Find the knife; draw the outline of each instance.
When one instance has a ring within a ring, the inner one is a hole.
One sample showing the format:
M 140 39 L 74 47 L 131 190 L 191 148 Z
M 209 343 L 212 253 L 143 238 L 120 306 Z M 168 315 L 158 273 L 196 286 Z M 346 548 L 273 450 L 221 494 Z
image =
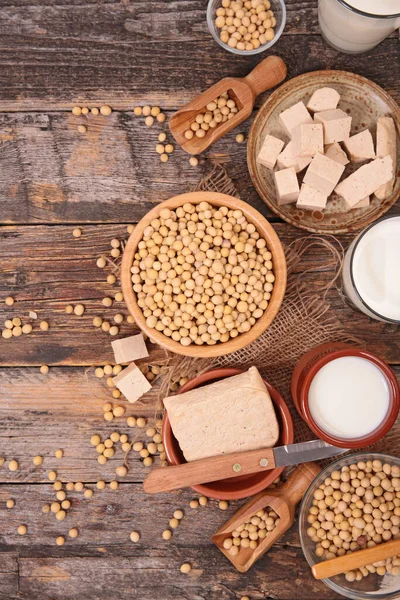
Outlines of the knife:
M 349 451 L 345 448 L 339 448 L 320 440 L 309 441 L 272 448 L 255 450 L 212 457 L 165 468 L 155 468 L 144 481 L 144 488 L 147 493 L 154 493 L 168 491 L 184 487 L 201 484 L 278 468 L 333 457 Z

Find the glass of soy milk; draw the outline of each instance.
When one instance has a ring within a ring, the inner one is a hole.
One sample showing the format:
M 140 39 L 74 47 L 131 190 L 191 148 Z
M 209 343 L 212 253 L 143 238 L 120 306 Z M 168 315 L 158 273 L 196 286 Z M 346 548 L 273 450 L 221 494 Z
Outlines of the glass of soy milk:
M 373 48 L 387 37 L 400 26 L 400 0 L 319 0 L 318 7 L 319 26 L 323 37 L 334 49 L 347 53 L 360 53 L 365 52 Z
M 354 307 L 373 319 L 393 324 L 400 324 L 400 216 L 382 218 L 364 230 L 352 243 L 346 253 L 343 265 L 342 278 L 343 291 Z

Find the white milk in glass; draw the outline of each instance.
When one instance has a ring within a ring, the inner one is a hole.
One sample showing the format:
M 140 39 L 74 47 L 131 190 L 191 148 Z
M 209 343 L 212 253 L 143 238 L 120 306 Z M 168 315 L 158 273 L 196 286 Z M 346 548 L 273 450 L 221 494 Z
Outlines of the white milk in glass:
M 367 51 L 374 47 L 387 37 L 400 26 L 400 0 L 319 0 L 318 7 L 319 24 L 323 36 L 330 45 L 343 52 L 350 53 L 358 53 Z
M 354 306 L 367 315 L 375 319 L 390 323 L 400 323 L 400 216 L 382 219 L 362 232 L 353 242 L 348 249 L 345 256 L 342 275 L 343 291 Z
M 308 395 L 309 409 L 314 420 L 320 428 L 327 433 L 342 439 L 356 439 L 366 436 L 375 430 L 384 420 L 388 412 L 390 401 L 390 393 L 388 383 L 385 375 L 376 365 L 367 359 L 355 356 L 345 356 L 333 360 L 324 365 L 316 374 L 311 383 Z

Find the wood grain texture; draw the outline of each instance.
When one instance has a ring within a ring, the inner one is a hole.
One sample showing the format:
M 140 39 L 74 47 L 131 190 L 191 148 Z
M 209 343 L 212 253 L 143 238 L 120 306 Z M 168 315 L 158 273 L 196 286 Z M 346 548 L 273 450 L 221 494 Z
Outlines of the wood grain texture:
M 127 108 L 127 102 L 155 102 L 174 109 L 187 102 L 217 80 L 225 76 L 244 76 L 259 61 L 259 57 L 232 56 L 216 44 L 208 31 L 205 17 L 206 3 L 200 0 L 113 2 L 102 3 L 100 11 L 97 3 L 80 1 L 60 4 L 50 1 L 32 0 L 27 7 L 19 0 L 1 7 L 0 19 L 4 26 L 2 55 L 0 61 L 0 92 L 4 107 L 11 107 L 17 98 L 21 107 L 31 107 L 38 98 L 44 99 L 49 106 L 60 103 L 94 100 L 114 103 L 116 108 Z M 274 49 L 288 62 L 290 75 L 322 68 L 345 68 L 373 78 L 399 93 L 399 84 L 395 69 L 382 69 L 385 64 L 395 65 L 399 50 L 395 35 L 367 55 L 347 56 L 328 47 L 319 35 L 316 3 L 310 0 L 303 2 L 292 0 L 288 3 L 288 16 L 286 30 Z M 214 65 L 218 65 L 218 78 L 215 77 L 215 66 L 210 69 L 211 56 Z
M 0 338 L 1 364 L 13 366 L 50 364 L 77 365 L 104 364 L 113 360 L 110 335 L 95 328 L 92 323 L 93 317 L 99 315 L 110 321 L 116 313 L 129 314 L 124 303 L 114 302 L 112 309 L 106 309 L 101 302 L 103 297 L 115 294 L 120 288 L 118 284 L 110 285 L 106 283 L 106 275 L 112 272 L 112 268 L 100 269 L 95 265 L 97 257 L 104 254 L 109 256 L 110 240 L 115 237 L 126 239 L 126 225 L 112 225 L 82 226 L 83 235 L 79 238 L 72 237 L 73 226 L 5 226 L 0 229 L 0 239 L 3 270 L 0 282 L 0 321 L 2 329 L 5 320 L 19 315 L 24 321 L 30 310 L 38 311 L 38 321 L 48 320 L 50 328 L 47 332 L 39 331 L 37 321 L 31 334 L 8 340 Z M 400 363 L 400 340 L 397 332 L 352 310 L 345 304 L 335 287 L 327 294 L 331 308 L 330 315 L 336 317 L 352 333 L 365 341 L 367 346 L 383 359 L 393 363 Z M 313 273 L 306 278 L 310 286 L 317 291 L 320 287 L 333 274 L 332 267 L 327 266 L 328 256 L 321 254 L 310 245 L 310 250 L 298 266 L 296 272 L 312 269 Z M 288 245 L 299 237 L 299 232 L 287 224 L 276 223 L 273 227 L 284 245 Z M 84 315 L 80 317 L 65 314 L 65 305 L 81 303 L 86 307 Z M 151 359 L 156 361 L 165 356 L 163 350 L 150 344 Z M 121 326 L 120 335 L 125 336 L 137 332 L 137 327 L 126 323 Z M 3 299 L 10 294 L 17 300 L 12 307 L 5 306 Z M 341 236 L 342 243 L 346 246 L 352 241 L 352 235 Z
M 94 376 L 94 369 L 88 370 L 81 367 L 53 367 L 47 375 L 42 375 L 38 368 L 0 368 L 0 414 L 2 426 L 0 430 L 0 455 L 8 460 L 16 459 L 21 467 L 17 472 L 10 472 L 6 465 L 0 468 L 0 483 L 28 483 L 47 482 L 47 472 L 55 468 L 61 481 L 85 481 L 92 482 L 102 479 L 109 481 L 115 478 L 115 468 L 124 462 L 124 454 L 118 444 L 114 457 L 103 466 L 98 465 L 96 449 L 90 445 L 91 435 L 98 434 L 103 440 L 114 431 L 127 434 L 131 441 L 149 442 L 144 429 L 127 427 L 126 416 L 146 416 L 150 424 L 154 424 L 158 396 L 156 387 L 133 406 L 122 399 L 112 400 L 110 389 L 104 379 L 100 380 Z M 142 482 L 149 472 L 143 465 L 138 453 L 131 450 L 127 458 L 129 472 L 123 481 Z M 126 408 L 125 415 L 108 422 L 104 421 L 102 406 L 106 401 Z M 391 452 L 391 441 L 389 435 L 387 441 L 379 443 L 379 452 Z M 31 460 L 36 454 L 45 457 L 42 466 L 36 468 Z M 55 460 L 54 453 L 57 448 L 64 449 L 64 458 Z M 393 368 L 396 376 L 400 378 L 400 365 Z M 154 465 L 160 464 L 157 457 Z M 290 405 L 291 399 L 285 398 Z
M 322 583 L 314 581 L 300 548 L 297 530 L 295 526 L 246 574 L 239 574 L 211 542 L 210 537 L 240 506 L 239 502 L 232 503 L 227 511 L 220 511 L 215 501 L 211 501 L 208 506 L 192 509 L 187 505 L 194 496 L 189 491 L 148 498 L 137 484 L 128 483 L 115 490 L 96 491 L 90 500 L 75 492 L 69 494 L 72 505 L 64 521 L 58 522 L 52 513 L 42 514 L 41 505 L 54 501 L 54 492 L 49 485 L 3 485 L 0 492 L 0 506 L 2 525 L 0 541 L 1 561 L 0 598 L 14 598 L 52 600 L 74 600 L 84 596 L 89 600 L 103 598 L 145 600 L 152 600 L 156 597 L 168 600 L 236 600 L 246 593 L 254 600 L 276 599 L 293 600 L 293 585 L 304 581 L 296 594 L 298 600 L 322 600 L 335 598 Z M 160 538 L 176 508 L 184 509 L 185 516 L 169 542 Z M 184 561 L 192 564 L 192 571 L 187 575 L 180 574 L 179 567 Z M 129 541 L 130 531 L 140 531 L 141 539 L 137 545 Z M 27 524 L 28 532 L 26 536 L 19 536 L 16 530 L 21 523 Z M 79 529 L 78 539 L 69 539 L 67 533 L 72 526 Z M 3 504 L 10 497 L 17 501 L 13 510 L 7 510 Z M 67 541 L 63 547 L 56 547 L 55 540 L 58 535 L 64 535 Z M 17 573 L 19 577 L 17 589 L 16 580 Z M 287 568 L 292 573 L 287 577 Z
M 160 127 L 147 128 L 142 121 L 132 116 L 131 109 L 137 104 L 160 104 L 169 116 L 224 76 L 244 77 L 263 57 L 235 57 L 217 46 L 208 32 L 205 20 L 205 4 L 199 0 L 103 3 L 76 1 L 66 4 L 40 0 L 32 0 L 29 4 L 5 2 L 0 8 L 0 21 L 4 27 L 0 60 L 0 111 L 5 111 L 0 117 L 0 160 L 4 168 L 0 182 L 0 222 L 28 223 L 125 221 L 134 217 L 140 218 L 154 203 L 194 187 L 206 166 L 190 167 L 186 153 L 180 150 L 166 163 L 161 163 L 154 149 Z M 289 78 L 311 70 L 330 68 L 353 71 L 370 78 L 383 87 L 399 102 L 400 86 L 396 67 L 400 52 L 397 38 L 389 38 L 370 53 L 356 56 L 341 54 L 328 47 L 318 34 L 316 3 L 292 1 L 288 5 L 288 21 L 284 34 L 273 50 L 287 62 Z M 233 131 L 211 147 L 202 160 L 221 161 L 228 165 L 230 176 L 237 182 L 241 198 L 253 204 L 266 215 L 270 214 L 250 183 L 245 158 L 245 145 L 235 144 Z M 76 119 L 68 112 L 75 103 L 92 105 L 108 103 L 118 110 L 110 118 L 90 117 L 87 135 L 78 134 L 76 128 L 84 119 Z M 238 128 L 247 134 L 251 118 Z M 267 93 L 258 98 L 256 108 L 266 99 Z
M 148 497 L 140 485 L 148 471 L 134 452 L 128 456 L 129 473 L 117 491 L 96 491 L 91 501 L 73 491 L 72 507 L 64 522 L 42 513 L 40 507 L 54 499 L 54 491 L 46 479 L 47 470 L 55 468 L 63 480 L 82 480 L 90 485 L 100 477 L 110 482 L 123 458 L 121 450 L 101 468 L 89 437 L 95 432 L 105 436 L 115 429 L 145 440 L 144 432 L 127 428 L 124 417 L 107 424 L 102 418 L 102 403 L 110 398 L 110 389 L 86 367 L 113 361 L 109 335 L 94 330 L 91 319 L 98 314 L 108 318 L 118 312 L 127 313 L 122 303 L 105 310 L 100 299 L 120 289 L 105 283 L 106 273 L 95 266 L 97 256 L 108 251 L 111 237 L 125 238 L 126 223 L 135 222 L 160 201 L 193 188 L 214 162 L 223 162 L 243 198 L 268 217 L 272 216 L 251 185 L 246 162 L 246 145 L 234 143 L 236 131 L 248 134 L 251 118 L 206 151 L 197 169 L 190 166 L 187 155 L 179 148 L 165 165 L 155 152 L 158 133 L 167 129 L 167 123 L 148 128 L 130 112 L 136 104 L 160 105 L 168 116 L 223 77 L 244 77 L 263 57 L 234 57 L 217 46 L 208 31 L 205 19 L 206 0 L 28 0 L 2 0 L 0 10 L 0 224 L 1 269 L 0 284 L 0 321 L 35 310 L 51 324 L 49 332 L 40 332 L 35 324 L 33 334 L 8 341 L 0 337 L 0 455 L 18 459 L 22 469 L 12 474 L 5 465 L 0 471 L 0 600 L 105 600 L 155 600 L 237 600 L 246 593 L 253 600 L 331 600 L 338 597 L 313 579 L 300 548 L 296 525 L 245 575 L 238 574 L 208 538 L 239 508 L 241 502 L 232 503 L 228 511 L 221 513 L 213 500 L 207 508 L 192 511 L 187 504 L 194 494 L 186 491 Z M 285 32 L 273 50 L 288 63 L 289 78 L 311 70 L 328 68 L 350 70 L 372 79 L 400 101 L 400 86 L 398 74 L 399 44 L 395 34 L 367 55 L 347 56 L 330 49 L 319 36 L 316 0 L 287 0 L 288 17 Z M 380 356 L 394 363 L 400 363 L 399 335 L 347 308 L 335 289 L 327 296 L 331 304 L 330 315 L 338 318 Z M 301 269 L 319 267 L 309 281 L 314 290 L 333 274 L 325 259 L 310 248 Z M 106 103 L 114 108 L 111 117 L 74 118 L 69 111 L 74 104 L 96 106 Z M 159 538 L 175 508 L 184 508 L 186 515 L 170 543 Z M 154 416 L 156 391 L 143 403 L 127 407 L 127 414 Z M 277 222 L 275 229 L 286 245 L 299 237 L 299 231 Z M 80 537 L 57 548 L 55 538 L 77 525 Z M 64 313 L 65 304 L 83 302 L 87 310 L 82 318 Z M 149 345 L 151 359 L 155 364 L 164 357 L 164 352 Z M 40 452 L 46 457 L 42 467 L 33 468 L 32 457 Z M 187 561 L 194 567 L 188 576 L 180 574 L 178 566 Z M 139 530 L 142 536 L 139 545 L 129 542 L 129 532 Z M 54 365 L 48 376 L 41 375 L 37 366 L 43 363 Z M 72 238 L 72 224 L 82 224 L 82 238 Z M 4 297 L 11 294 L 18 300 L 12 309 L 5 306 Z M 28 536 L 17 536 L 16 529 L 22 523 L 28 524 Z M 5 501 L 12 496 L 17 501 L 14 510 L 5 509 Z M 121 336 L 136 332 L 135 326 L 123 325 Z M 77 133 L 77 125 L 86 122 L 89 130 L 84 135 Z M 56 461 L 54 450 L 62 446 L 66 457 Z M 268 92 L 257 99 L 256 110 L 267 96 Z M 342 236 L 346 246 L 352 237 Z

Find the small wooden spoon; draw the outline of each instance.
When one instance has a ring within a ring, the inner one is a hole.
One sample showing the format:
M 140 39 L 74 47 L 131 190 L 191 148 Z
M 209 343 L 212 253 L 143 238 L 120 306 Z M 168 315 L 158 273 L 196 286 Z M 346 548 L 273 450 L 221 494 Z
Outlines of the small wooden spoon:
M 324 579 L 356 569 L 366 565 L 390 558 L 395 556 L 400 555 L 400 539 L 396 539 L 378 545 L 371 548 L 364 549 L 315 564 L 312 568 L 312 574 L 317 579 Z
M 252 111 L 256 97 L 263 92 L 277 85 L 285 79 L 287 72 L 286 64 L 279 56 L 269 56 L 261 61 L 245 78 L 224 78 L 175 113 L 168 122 L 172 134 L 179 145 L 187 152 L 191 154 L 199 154 L 217 140 L 249 117 Z M 234 99 L 239 110 L 230 120 L 220 124 L 214 129 L 209 129 L 203 138 L 194 137 L 190 140 L 185 138 L 184 133 L 194 121 L 198 113 L 204 111 L 207 104 L 211 102 L 224 92 L 228 92 L 230 96 Z
M 275 489 L 268 489 L 260 493 L 251 499 L 220 528 L 211 538 L 224 555 L 229 559 L 238 571 L 245 572 L 290 528 L 294 520 L 296 506 L 303 496 L 310 484 L 321 470 L 317 464 L 311 462 L 300 465 L 288 478 L 286 482 Z M 258 546 L 254 550 L 250 548 L 241 548 L 238 554 L 234 556 L 228 550 L 223 547 L 224 540 L 229 537 L 234 530 L 257 512 L 268 506 L 278 514 L 280 521 L 273 531 L 269 532 L 265 538 L 259 542 Z

